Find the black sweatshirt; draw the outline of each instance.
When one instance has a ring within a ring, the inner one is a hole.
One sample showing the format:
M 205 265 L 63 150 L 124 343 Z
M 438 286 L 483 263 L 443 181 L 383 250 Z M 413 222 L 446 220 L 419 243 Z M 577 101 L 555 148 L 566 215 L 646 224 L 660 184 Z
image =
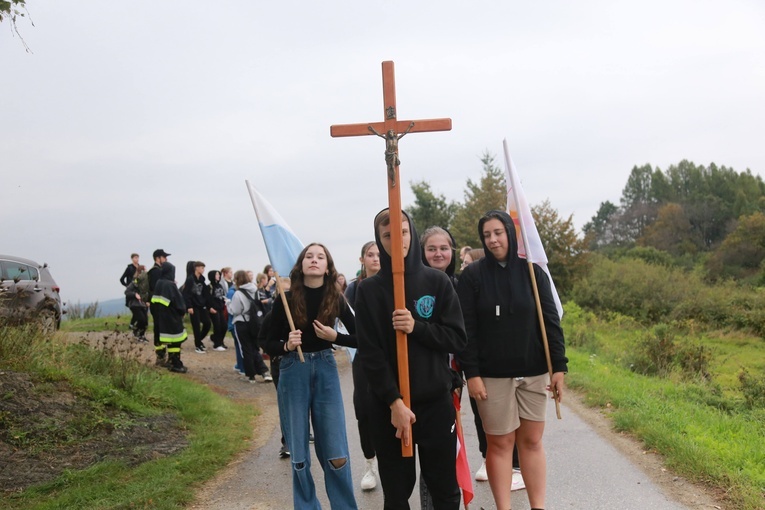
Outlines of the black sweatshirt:
M 355 319 L 344 298 L 341 307 L 340 319 L 350 334 L 344 334 L 338 333 L 335 342 L 330 342 L 317 337 L 312 324 L 318 315 L 319 310 L 324 294 L 326 283 L 322 287 L 316 288 L 304 287 L 306 303 L 306 310 L 308 321 L 308 327 L 295 326 L 302 331 L 301 339 L 302 343 L 301 347 L 303 352 L 315 352 L 332 348 L 333 344 L 351 347 L 357 347 Z M 281 356 L 285 355 L 284 344 L 288 338 L 290 329 L 283 304 L 281 299 L 276 299 L 271 312 L 271 324 L 268 330 L 265 344 L 261 347 L 271 356 Z M 292 297 L 288 291 L 286 295 L 289 303 Z M 333 328 L 335 324 L 324 324 Z
M 479 222 L 478 230 L 484 246 L 485 257 L 471 264 L 464 269 L 459 279 L 458 292 L 468 338 L 468 348 L 459 355 L 466 377 L 524 377 L 540 375 L 548 372 L 527 260 L 519 258 L 514 224 L 507 212 L 493 211 L 503 223 L 508 234 L 509 248 L 505 268 L 498 262 L 486 246 L 482 233 L 483 219 Z M 567 372 L 564 339 L 548 276 L 539 265 L 533 264 L 554 372 Z
M 412 222 L 409 220 L 411 236 L 410 248 L 404 262 L 406 306 L 415 320 L 414 330 L 407 337 L 411 401 L 413 405 L 449 394 L 452 387 L 452 377 L 448 362 L 448 353 L 463 351 L 467 341 L 458 299 L 449 277 L 443 272 L 426 266 L 422 263 L 420 244 Z M 381 244 L 378 232 L 374 233 L 380 253 L 381 270 L 375 275 L 361 281 L 356 291 L 355 309 L 359 343 L 358 353 L 369 382 L 371 392 L 378 399 L 388 405 L 401 397 L 398 384 L 398 370 L 395 331 L 392 326 L 392 316 L 394 309 L 393 284 L 391 258 Z

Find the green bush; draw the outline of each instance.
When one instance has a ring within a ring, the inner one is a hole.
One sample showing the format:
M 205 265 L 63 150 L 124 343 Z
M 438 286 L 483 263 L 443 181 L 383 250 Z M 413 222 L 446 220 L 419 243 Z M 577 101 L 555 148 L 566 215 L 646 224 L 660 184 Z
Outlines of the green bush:
M 574 302 L 569 302 L 564 305 L 563 327 L 565 334 L 565 341 L 568 346 L 577 347 L 589 351 L 595 351 L 598 347 L 598 340 L 596 335 L 592 326 L 597 319 L 595 315 L 591 312 L 584 310 Z
M 709 369 L 712 358 L 712 349 L 704 345 L 687 339 L 679 341 L 673 326 L 666 324 L 658 324 L 651 330 L 643 334 L 636 343 L 630 363 L 630 368 L 637 373 L 665 377 L 676 371 L 683 379 L 696 379 L 708 382 L 711 378 Z
M 742 369 L 738 377 L 745 400 L 749 408 L 765 408 L 765 377 L 761 376 L 758 378 L 751 375 L 749 373 L 746 369 Z
M 634 351 L 634 356 L 630 364 L 630 368 L 636 372 L 645 375 L 653 375 L 664 376 L 668 375 L 672 368 L 676 353 L 676 348 L 674 335 L 668 325 L 664 324 L 659 324 L 650 331 L 645 332 L 638 341 Z
M 706 285 L 697 272 L 690 272 L 679 268 L 647 263 L 641 258 L 624 257 L 618 260 L 612 260 L 596 254 L 592 259 L 592 268 L 588 276 L 576 283 L 571 296 L 580 306 L 604 315 L 615 313 L 629 316 L 644 324 L 684 322 L 696 322 L 715 328 L 731 327 L 743 330 L 750 330 L 765 339 L 765 289 L 739 285 L 729 280 L 715 285 Z

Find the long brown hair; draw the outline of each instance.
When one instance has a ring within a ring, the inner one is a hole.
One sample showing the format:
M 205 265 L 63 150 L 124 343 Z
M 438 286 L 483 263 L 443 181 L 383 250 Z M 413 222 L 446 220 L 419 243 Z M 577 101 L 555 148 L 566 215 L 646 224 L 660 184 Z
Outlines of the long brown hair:
M 332 327 L 336 318 L 341 314 L 341 308 L 345 302 L 342 294 L 336 284 L 338 274 L 331 255 L 325 246 L 319 243 L 310 243 L 301 252 L 290 273 L 291 286 L 289 300 L 290 310 L 297 328 L 305 328 L 311 325 L 307 316 L 305 294 L 304 275 L 302 271 L 302 264 L 308 249 L 314 246 L 318 246 L 324 250 L 327 262 L 327 272 L 324 277 L 323 283 L 324 293 L 316 319 L 323 324 Z

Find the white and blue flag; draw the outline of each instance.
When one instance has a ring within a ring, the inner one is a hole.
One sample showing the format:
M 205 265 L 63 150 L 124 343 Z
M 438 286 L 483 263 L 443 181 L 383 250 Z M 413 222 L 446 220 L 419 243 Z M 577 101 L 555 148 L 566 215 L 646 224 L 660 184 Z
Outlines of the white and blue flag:
M 304 246 L 282 217 L 264 197 L 249 182 L 245 180 L 263 237 L 270 262 L 276 272 L 283 276 L 289 276 L 291 270 Z

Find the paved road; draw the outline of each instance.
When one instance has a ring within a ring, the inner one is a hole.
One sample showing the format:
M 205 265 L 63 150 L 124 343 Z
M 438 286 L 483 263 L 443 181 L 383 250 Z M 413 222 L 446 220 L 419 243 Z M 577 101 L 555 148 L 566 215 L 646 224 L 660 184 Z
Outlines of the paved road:
M 547 509 L 585 510 L 612 509 L 625 510 L 681 510 L 695 508 L 675 502 L 637 466 L 633 464 L 609 442 L 601 437 L 569 408 L 563 405 L 563 420 L 556 420 L 554 406 L 551 401 L 545 435 L 545 444 L 548 460 Z M 280 433 L 275 426 L 266 444 L 244 459 L 224 484 L 214 489 L 215 494 L 210 494 L 214 507 L 229 510 L 280 510 L 292 508 L 290 462 L 278 458 Z M 349 365 L 341 362 L 341 382 L 345 405 L 354 481 L 359 509 L 382 509 L 382 491 L 379 485 L 375 491 L 362 492 L 358 487 L 364 465 L 352 403 L 352 379 Z M 480 465 L 481 457 L 478 450 L 472 412 L 466 404 L 461 412 L 471 468 L 475 471 Z M 473 510 L 494 508 L 493 499 L 487 482 L 474 482 L 475 498 L 469 507 Z M 323 475 L 314 455 L 312 469 L 322 507 L 326 509 L 330 508 L 323 486 Z M 528 510 L 529 506 L 525 490 L 513 493 L 512 505 L 514 510 Z M 410 501 L 411 509 L 420 508 L 416 489 Z

